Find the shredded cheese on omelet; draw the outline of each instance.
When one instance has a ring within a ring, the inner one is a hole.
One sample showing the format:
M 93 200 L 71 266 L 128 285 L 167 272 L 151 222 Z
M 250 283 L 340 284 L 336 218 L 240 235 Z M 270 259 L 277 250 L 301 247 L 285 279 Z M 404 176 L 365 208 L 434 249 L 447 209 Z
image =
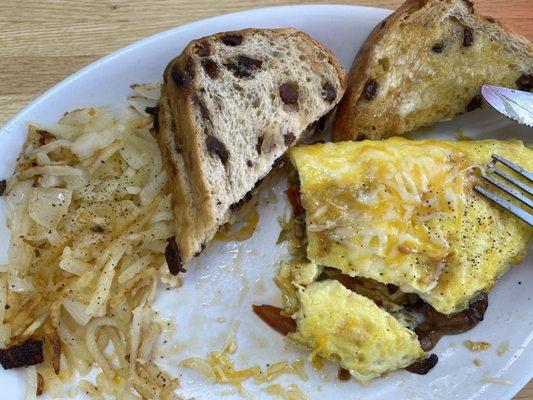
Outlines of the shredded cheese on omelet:
M 291 157 L 299 175 L 301 186 L 301 201 L 306 212 L 307 256 L 311 262 L 339 269 L 349 276 L 359 276 L 397 285 L 406 293 L 417 293 L 441 312 L 448 313 L 459 311 L 477 291 L 488 290 L 509 265 L 519 260 L 523 255 L 531 230 L 519 221 L 474 193 L 473 186 L 479 179 L 476 173 L 494 152 L 507 157 L 527 168 L 533 169 L 532 152 L 519 141 L 508 142 L 489 141 L 451 142 L 429 140 L 411 141 L 400 137 L 382 141 L 344 142 L 301 146 L 290 150 Z
M 333 144 L 337 156 L 324 161 L 324 157 L 317 157 L 317 152 L 327 153 L 328 144 L 314 150 L 310 147 L 295 149 L 292 154 L 297 166 L 303 186 L 303 202 L 308 214 L 307 223 L 310 234 L 310 257 L 321 258 L 320 250 L 315 245 L 318 237 L 327 239 L 332 248 L 339 244 L 353 250 L 351 263 L 360 263 L 376 257 L 400 265 L 405 259 L 414 258 L 413 254 L 421 254 L 434 261 L 432 274 L 420 274 L 420 278 L 430 278 L 417 282 L 418 289 L 426 289 L 434 286 L 442 267 L 439 262 L 450 253 L 450 246 L 440 226 L 431 227 L 431 221 L 445 218 L 459 225 L 464 204 L 463 182 L 464 176 L 460 172 L 468 167 L 465 163 L 453 164 L 447 162 L 452 158 L 464 159 L 463 155 L 446 146 L 430 148 L 410 146 L 407 152 L 398 151 L 396 146 L 380 146 L 371 142 L 365 143 L 354 153 L 351 145 Z M 329 182 L 323 186 L 316 174 L 323 174 Z M 318 185 L 313 186 L 312 178 L 317 178 Z M 326 199 L 323 203 L 316 203 L 315 199 Z M 308 197 L 308 193 L 313 193 L 313 200 Z

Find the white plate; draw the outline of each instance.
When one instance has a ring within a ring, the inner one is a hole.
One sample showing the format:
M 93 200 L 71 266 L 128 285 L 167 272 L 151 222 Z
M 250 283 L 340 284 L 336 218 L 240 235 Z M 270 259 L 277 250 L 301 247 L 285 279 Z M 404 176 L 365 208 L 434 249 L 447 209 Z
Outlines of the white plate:
M 160 348 L 164 364 L 180 377 L 183 397 L 199 399 L 241 398 L 237 395 L 222 396 L 229 387 L 207 384 L 202 376 L 177 366 L 179 360 L 191 356 L 203 357 L 210 351 L 220 348 L 227 336 L 234 319 L 241 322 L 237 336 L 238 350 L 235 356 L 239 367 L 255 364 L 263 365 L 285 359 L 305 358 L 308 352 L 285 343 L 282 337 L 270 329 L 251 312 L 251 303 L 280 304 L 280 293 L 272 282 L 277 261 L 287 256 L 285 248 L 274 245 L 279 232 L 278 217 L 287 211 L 279 183 L 274 189 L 280 201 L 259 207 L 261 218 L 254 236 L 247 241 L 238 243 L 212 243 L 188 270 L 184 286 L 179 290 L 162 292 L 156 305 L 163 317 L 172 319 L 177 327 L 175 333 L 168 332 L 165 337 L 170 343 Z M 192 39 L 221 31 L 251 27 L 281 27 L 292 26 L 308 32 L 337 54 L 347 69 L 356 51 L 369 32 L 390 11 L 364 7 L 313 5 L 263 9 L 222 16 L 183 26 L 145 39 L 108 56 L 81 70 L 40 97 L 7 123 L 0 132 L 0 178 L 9 178 L 26 134 L 25 121 L 54 122 L 67 110 L 94 105 L 124 106 L 130 84 L 159 81 L 164 67 Z M 484 321 L 471 331 L 461 335 L 444 337 L 433 351 L 439 355 L 439 363 L 428 375 L 420 376 L 403 371 L 394 372 L 363 387 L 354 381 L 340 382 L 335 378 L 336 370 L 331 364 L 318 373 L 306 364 L 310 380 L 305 382 L 294 376 L 280 378 L 277 382 L 283 385 L 295 383 L 312 399 L 467 399 L 482 398 L 488 400 L 510 399 L 533 375 L 533 350 L 531 346 L 533 323 L 532 293 L 533 279 L 532 256 L 521 265 L 514 268 L 496 285 L 489 298 L 490 305 Z M 452 138 L 459 127 L 467 136 L 500 138 L 515 137 L 527 139 L 528 130 L 487 111 L 477 111 L 431 129 L 431 137 L 438 131 L 445 137 Z M 22 374 L 18 371 L 0 371 L 1 399 L 20 399 L 23 395 Z M 465 339 L 488 341 L 493 345 L 489 350 L 474 354 L 466 350 L 462 344 Z M 0 262 L 6 262 L 7 230 L 3 227 L 0 237 Z M 271 398 L 258 386 L 250 383 L 245 386 L 255 398 Z M 509 350 L 502 356 L 496 355 L 496 348 L 504 341 L 509 341 Z M 484 376 L 504 379 L 507 384 L 481 382 Z M 481 367 L 474 366 L 473 359 L 481 360 Z

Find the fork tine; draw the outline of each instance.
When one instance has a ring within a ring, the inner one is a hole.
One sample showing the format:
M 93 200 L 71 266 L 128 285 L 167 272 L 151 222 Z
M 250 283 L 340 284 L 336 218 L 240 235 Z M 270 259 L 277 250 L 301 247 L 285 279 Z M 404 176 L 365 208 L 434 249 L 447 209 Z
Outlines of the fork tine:
M 528 179 L 533 182 L 533 173 L 530 172 L 521 167 L 514 163 L 502 157 L 497 154 L 493 154 L 492 157 L 495 161 L 498 161 L 505 165 L 519 174 Z
M 492 166 L 488 168 L 492 172 L 496 174 L 515 185 L 523 190 L 528 194 L 533 196 L 533 188 L 517 179 L 504 172 L 493 166 Z
M 523 203 L 529 207 L 533 208 L 533 200 L 532 200 L 516 190 L 504 184 L 500 181 L 496 179 L 489 175 L 482 176 L 489 182 L 507 193 Z
M 473 188 L 479 192 L 492 201 L 496 203 L 522 220 L 528 224 L 528 225 L 533 226 L 533 216 L 518 206 L 503 198 L 493 193 L 481 186 L 477 185 Z

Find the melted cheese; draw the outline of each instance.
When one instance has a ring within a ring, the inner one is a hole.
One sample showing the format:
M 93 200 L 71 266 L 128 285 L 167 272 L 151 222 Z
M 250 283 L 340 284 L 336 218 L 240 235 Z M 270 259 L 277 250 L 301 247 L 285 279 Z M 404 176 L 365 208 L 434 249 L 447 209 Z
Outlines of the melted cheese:
M 347 369 L 358 380 L 363 383 L 386 372 L 405 367 L 425 355 L 415 334 L 403 326 L 392 316 L 378 307 L 372 300 L 348 290 L 337 281 L 327 280 L 312 283 L 305 288 L 300 288 L 298 294 L 300 309 L 297 315 L 297 331 L 289 336 L 297 341 L 313 349 L 311 358 L 317 355 L 339 362 L 342 367 Z
M 489 289 L 509 265 L 519 262 L 524 255 L 532 230 L 516 218 L 483 198 L 473 190 L 473 184 L 479 181 L 479 171 L 482 165 L 490 161 L 491 154 L 497 153 L 512 160 L 528 169 L 533 171 L 533 152 L 518 141 L 502 142 L 492 140 L 463 142 L 410 141 L 400 137 L 382 141 L 330 143 L 293 148 L 290 154 L 300 176 L 302 203 L 305 209 L 308 240 L 307 256 L 312 262 L 336 268 L 351 276 L 360 276 L 399 286 L 403 291 L 417 293 L 440 312 L 453 313 L 465 307 L 468 301 L 477 291 Z
M 299 309 L 299 302 L 297 294 L 298 289 L 311 283 L 316 280 L 322 271 L 322 267 L 317 266 L 315 263 L 310 263 L 306 261 L 297 259 L 294 259 L 282 264 L 278 273 L 275 279 L 277 286 L 281 289 L 284 308 L 284 315 L 291 316 Z

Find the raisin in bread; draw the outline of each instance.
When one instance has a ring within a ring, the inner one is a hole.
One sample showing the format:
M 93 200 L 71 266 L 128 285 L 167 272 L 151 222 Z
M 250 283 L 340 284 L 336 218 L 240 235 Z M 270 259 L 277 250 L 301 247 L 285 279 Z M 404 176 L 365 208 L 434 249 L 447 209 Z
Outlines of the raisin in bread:
M 346 93 L 337 110 L 334 131 L 334 140 L 377 139 L 405 133 L 441 120 L 449 119 L 460 113 L 473 110 L 481 105 L 480 85 L 491 84 L 530 90 L 533 83 L 533 48 L 531 43 L 524 38 L 506 29 L 493 19 L 484 17 L 475 13 L 472 3 L 466 0 L 407 0 L 400 8 L 377 26 L 370 35 L 357 55 L 349 73 Z
M 345 89 L 344 71 L 335 56 L 307 34 L 291 29 L 246 29 L 241 31 L 220 33 L 191 42 L 179 56 L 170 62 L 165 71 L 159 104 L 157 136 L 172 186 L 177 250 L 179 259 L 184 262 L 200 252 L 207 242 L 211 240 L 221 225 L 227 222 L 236 208 L 290 146 L 297 142 L 306 128 L 333 108 L 341 98 Z

